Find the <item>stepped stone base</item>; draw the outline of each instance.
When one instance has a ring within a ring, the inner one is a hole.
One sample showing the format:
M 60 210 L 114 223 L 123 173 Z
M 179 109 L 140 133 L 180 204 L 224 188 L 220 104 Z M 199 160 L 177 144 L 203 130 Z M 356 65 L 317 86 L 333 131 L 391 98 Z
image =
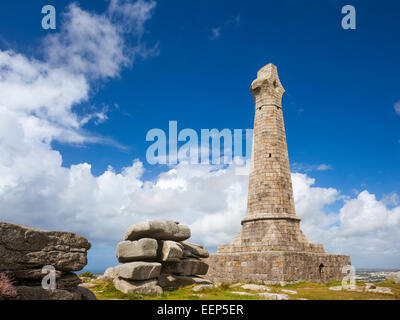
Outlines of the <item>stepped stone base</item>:
M 323 245 L 310 243 L 303 234 L 300 228 L 300 218 L 293 215 L 281 214 L 276 217 L 272 215 L 268 216 L 264 215 L 259 219 L 255 214 L 242 220 L 242 229 L 237 235 L 231 244 L 219 246 L 218 253 L 258 252 L 269 251 L 285 251 L 298 252 L 325 253 Z
M 305 281 L 316 282 L 326 282 L 343 279 L 344 275 L 342 271 L 343 266 L 351 264 L 350 257 L 345 255 L 337 255 L 322 253 L 296 252 L 272 251 L 264 251 L 262 252 L 247 252 L 225 253 L 218 253 L 210 256 L 207 260 L 209 266 L 209 270 L 206 277 L 212 281 L 225 282 L 250 282 L 270 284 L 283 282 L 290 283 Z

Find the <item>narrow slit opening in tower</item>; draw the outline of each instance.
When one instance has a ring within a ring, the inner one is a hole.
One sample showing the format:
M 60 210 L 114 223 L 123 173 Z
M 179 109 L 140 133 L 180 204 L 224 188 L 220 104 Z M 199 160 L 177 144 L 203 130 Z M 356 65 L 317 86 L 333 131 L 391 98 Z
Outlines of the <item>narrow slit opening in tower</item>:
M 272 156 L 271 152 L 270 154 L 269 152 L 269 158 L 273 157 Z
M 321 263 L 319 266 L 319 273 L 321 277 L 322 275 L 324 266 L 325 265 Z

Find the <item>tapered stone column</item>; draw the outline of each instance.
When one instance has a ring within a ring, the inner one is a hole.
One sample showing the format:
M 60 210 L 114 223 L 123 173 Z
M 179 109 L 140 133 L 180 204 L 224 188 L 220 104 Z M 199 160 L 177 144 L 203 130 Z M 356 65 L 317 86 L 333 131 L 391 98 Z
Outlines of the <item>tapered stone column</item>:
M 252 160 L 252 166 L 249 181 L 247 211 L 246 215 L 242 221 L 243 228 L 231 245 L 219 247 L 218 252 L 249 252 L 265 250 L 275 250 L 313 252 L 324 252 L 323 246 L 309 243 L 300 229 L 300 218 L 296 216 L 295 209 L 285 131 L 282 108 L 282 98 L 285 92 L 279 78 L 276 66 L 272 64 L 268 64 L 258 71 L 257 77 L 251 85 L 250 90 L 253 96 L 255 105 L 254 130 Z
M 285 91 L 279 80 L 276 66 L 269 64 L 259 71 L 257 79 L 253 81 L 250 89 L 253 95 L 255 103 L 254 135 L 253 140 L 253 165 L 250 176 L 247 209 L 247 213 L 243 222 L 254 220 L 267 219 L 274 217 L 279 217 L 284 218 L 289 216 L 295 219 L 295 212 L 287 148 L 282 109 L 282 97 Z

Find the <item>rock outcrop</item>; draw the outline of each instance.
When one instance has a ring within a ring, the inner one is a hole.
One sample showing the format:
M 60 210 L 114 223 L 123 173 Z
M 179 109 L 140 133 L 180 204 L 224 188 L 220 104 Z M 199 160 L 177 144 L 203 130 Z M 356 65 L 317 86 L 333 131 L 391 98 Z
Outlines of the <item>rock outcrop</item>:
M 392 272 L 387 275 L 386 279 L 389 280 L 390 280 L 397 284 L 398 283 L 400 283 L 400 271 L 398 272 Z
M 201 260 L 210 256 L 205 248 L 199 245 L 183 241 L 189 239 L 191 234 L 189 228 L 173 221 L 151 221 L 138 223 L 131 226 L 126 230 L 123 241 L 117 245 L 116 254 L 118 261 L 123 264 L 107 269 L 103 276 L 97 279 L 105 281 L 113 281 L 114 286 L 122 292 L 155 295 L 160 295 L 165 290 L 172 290 L 194 284 L 209 284 L 210 281 L 199 277 L 206 274 L 208 270 L 208 264 Z
M 78 287 L 81 282 L 79 278 L 73 271 L 80 271 L 87 263 L 87 251 L 91 246 L 87 239 L 81 236 L 69 232 L 47 231 L 10 223 L 0 222 L 0 271 L 6 274 L 12 281 L 18 292 L 19 299 L 25 300 L 70 300 L 95 299 L 94 295 L 87 289 Z M 56 285 L 56 289 L 52 290 L 42 288 L 42 280 L 47 274 L 42 272 L 43 266 L 51 266 L 55 268 Z

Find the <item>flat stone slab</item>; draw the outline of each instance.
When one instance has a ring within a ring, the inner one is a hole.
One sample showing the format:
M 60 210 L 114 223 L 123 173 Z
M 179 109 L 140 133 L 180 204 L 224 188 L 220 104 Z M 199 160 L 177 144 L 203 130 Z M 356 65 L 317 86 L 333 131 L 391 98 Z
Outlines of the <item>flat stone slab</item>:
M 116 276 L 124 279 L 135 280 L 146 280 L 156 278 L 160 275 L 161 269 L 161 264 L 156 262 L 131 262 L 129 263 L 122 264 L 113 268 L 113 272 Z
M 186 276 L 193 275 L 203 275 L 207 274 L 208 268 L 208 264 L 200 260 L 192 258 L 181 259 L 179 262 L 169 262 L 163 263 L 162 272 L 164 274 L 169 274 L 188 275 Z
M 1 271 L 3 272 L 10 278 L 15 279 L 17 284 L 32 281 L 39 280 L 41 281 L 45 275 L 45 274 L 42 273 L 42 269 L 41 268 L 39 269 L 25 269 L 21 270 Z M 58 279 L 62 276 L 62 272 L 57 270 L 55 271 L 56 279 Z
M 185 241 L 183 242 L 181 242 L 184 252 L 184 257 L 190 257 L 203 258 L 207 258 L 209 257 L 209 253 L 208 252 L 203 246 L 189 242 Z
M 151 238 L 159 240 L 163 240 L 182 241 L 190 238 L 191 234 L 190 229 L 186 226 L 181 225 L 177 222 L 166 220 L 156 220 L 158 221 L 141 222 L 133 225 L 129 227 L 126 231 L 124 235 L 124 240 L 136 240 L 142 238 Z
M 195 284 L 212 284 L 212 282 L 206 279 L 199 277 L 189 276 L 167 275 L 161 275 L 158 279 L 158 284 L 165 290 L 174 290 Z
M 40 286 L 16 286 L 17 293 L 20 300 L 96 300 L 96 296 L 87 289 L 82 287 L 78 287 L 72 290 L 61 289 L 49 290 L 44 289 Z
M 0 222 L 0 271 L 6 271 L 30 269 L 40 269 L 46 265 L 53 265 L 57 271 L 80 271 L 87 263 L 87 251 L 91 246 L 87 239 L 74 233 L 54 231 L 47 231 L 10 223 Z
M 294 290 L 282 289 L 281 290 L 282 292 L 288 294 L 296 295 L 297 293 L 298 292 Z
M 342 286 L 334 286 L 327 288 L 332 291 L 342 291 L 343 287 L 342 289 Z
M 268 293 L 262 292 L 264 293 L 258 293 L 257 295 L 262 298 L 270 300 L 289 300 L 289 296 L 286 294 Z
M 242 283 L 233 283 L 235 284 L 231 284 L 230 287 L 230 288 L 234 288 L 238 287 L 242 285 Z
M 330 287 L 327 289 L 334 291 L 340 291 L 344 290 L 345 291 L 362 292 L 364 291 L 364 288 L 363 288 L 359 286 L 350 286 L 347 288 L 345 288 L 341 286 L 332 286 L 334 287 Z
M 214 285 L 210 284 L 204 284 L 202 285 L 198 285 L 193 288 L 192 291 L 196 292 L 201 291 L 208 289 L 214 289 L 215 287 Z
M 345 288 L 341 286 L 336 286 L 330 287 L 327 289 L 334 291 L 346 291 L 363 292 L 392 295 L 394 294 L 390 288 L 384 287 L 379 287 L 372 283 L 366 283 L 365 286 L 366 287 L 356 286 Z
M 271 289 L 269 287 L 262 285 L 249 284 L 245 284 L 240 287 L 246 290 L 257 291 L 270 291 Z
M 153 260 L 157 258 L 157 253 L 158 245 L 157 240 L 148 238 L 143 238 L 136 241 L 123 241 L 117 244 L 116 254 L 118 261 L 122 263 L 127 262 L 137 261 L 144 260 Z
M 160 257 L 159 257 L 161 261 L 172 262 L 178 262 L 182 258 L 184 253 L 183 248 L 183 247 L 180 243 L 173 241 L 167 240 L 165 241 L 160 241 Z
M 137 294 L 154 295 L 160 295 L 163 293 L 163 289 L 157 284 L 157 280 L 135 281 L 131 281 L 119 278 L 114 278 L 113 283 L 116 289 L 126 294 L 137 293 Z
M 41 286 L 42 281 L 43 277 L 47 275 L 47 273 L 42 273 L 40 269 L 34 269 L 32 270 L 20 270 L 16 271 L 4 272 L 10 279 L 13 279 L 13 284 L 16 286 Z M 81 279 L 75 273 L 55 271 L 56 279 L 56 284 L 58 289 L 74 288 L 81 283 Z
M 365 288 L 365 292 L 373 293 L 384 294 L 392 295 L 394 294 L 390 288 L 384 287 L 376 287 L 374 288 Z
M 232 294 L 240 295 L 249 296 L 254 296 L 257 294 L 252 293 L 237 291 L 239 292 L 232 292 Z

